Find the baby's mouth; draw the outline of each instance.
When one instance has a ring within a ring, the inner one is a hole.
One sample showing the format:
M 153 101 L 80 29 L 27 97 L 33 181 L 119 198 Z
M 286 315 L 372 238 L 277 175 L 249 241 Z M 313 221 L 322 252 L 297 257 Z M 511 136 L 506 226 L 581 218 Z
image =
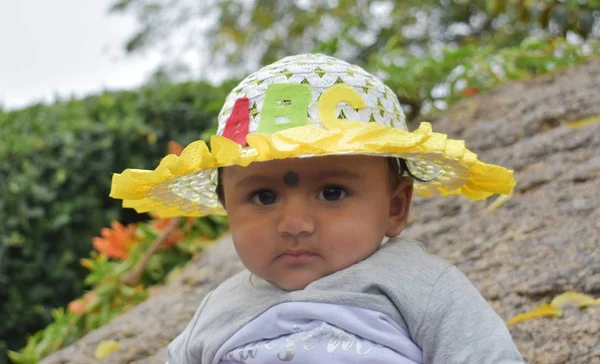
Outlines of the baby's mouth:
M 288 249 L 283 253 L 276 258 L 289 263 L 303 263 L 308 262 L 318 257 L 318 254 L 305 250 Z

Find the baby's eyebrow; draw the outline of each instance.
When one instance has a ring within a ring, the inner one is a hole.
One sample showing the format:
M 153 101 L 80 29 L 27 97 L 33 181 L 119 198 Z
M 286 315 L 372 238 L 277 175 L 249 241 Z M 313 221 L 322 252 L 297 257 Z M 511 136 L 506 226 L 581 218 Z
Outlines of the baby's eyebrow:
M 324 178 L 329 178 L 336 177 L 334 178 L 356 179 L 360 179 L 361 177 L 360 175 L 350 170 L 344 169 L 340 169 L 332 168 L 334 169 L 329 169 L 322 172 L 317 173 L 314 177 L 323 179 Z
M 265 184 L 269 183 L 273 181 L 273 178 L 268 176 L 260 175 L 252 175 L 242 179 L 235 184 L 236 189 L 237 188 L 252 185 L 261 184 Z
M 345 179 L 352 179 L 354 180 L 361 179 L 360 175 L 347 169 L 334 168 L 319 172 L 311 176 L 311 179 L 340 178 Z M 252 185 L 274 183 L 272 182 L 279 180 L 273 176 L 257 175 L 251 175 L 242 179 L 235 184 L 236 188 Z

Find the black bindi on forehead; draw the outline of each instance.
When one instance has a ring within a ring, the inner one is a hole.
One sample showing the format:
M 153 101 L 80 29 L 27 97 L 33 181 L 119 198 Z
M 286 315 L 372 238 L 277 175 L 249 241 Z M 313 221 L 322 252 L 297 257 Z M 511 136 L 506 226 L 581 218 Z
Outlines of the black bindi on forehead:
M 291 187 L 297 187 L 299 184 L 299 176 L 297 173 L 292 171 L 288 171 L 283 177 L 283 181 L 286 186 Z

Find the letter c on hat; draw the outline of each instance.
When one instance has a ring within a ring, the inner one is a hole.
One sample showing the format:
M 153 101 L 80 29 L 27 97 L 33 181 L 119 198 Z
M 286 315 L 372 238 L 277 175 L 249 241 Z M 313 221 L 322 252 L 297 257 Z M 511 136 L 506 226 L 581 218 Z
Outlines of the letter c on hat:
M 342 129 L 350 127 L 352 123 L 338 119 L 335 112 L 337 105 L 341 102 L 346 102 L 356 109 L 360 109 L 366 107 L 364 100 L 360 94 L 356 90 L 349 86 L 340 84 L 332 86 L 322 93 L 318 103 L 318 109 L 320 118 L 323 125 L 328 129 Z

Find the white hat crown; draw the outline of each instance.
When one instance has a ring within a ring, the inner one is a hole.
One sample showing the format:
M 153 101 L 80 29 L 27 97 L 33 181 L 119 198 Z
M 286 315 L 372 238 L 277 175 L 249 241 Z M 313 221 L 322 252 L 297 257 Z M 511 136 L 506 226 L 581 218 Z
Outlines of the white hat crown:
M 267 66 L 248 76 L 235 87 L 226 98 L 224 105 L 218 117 L 218 135 L 222 135 L 228 119 L 231 115 L 237 100 L 244 98 L 249 99 L 249 121 L 248 132 L 253 133 L 257 132 L 261 117 L 261 113 L 269 86 L 273 84 L 302 84 L 310 86 L 311 92 L 311 101 L 307 109 L 308 123 L 323 128 L 319 115 L 318 102 L 323 92 L 336 85 L 342 85 L 349 86 L 361 96 L 367 107 L 356 109 L 346 102 L 340 102 L 336 108 L 336 116 L 340 119 L 345 119 L 353 121 L 372 122 L 397 128 L 407 130 L 404 112 L 395 93 L 378 78 L 359 67 L 333 57 L 320 54 L 303 54 L 288 57 Z

